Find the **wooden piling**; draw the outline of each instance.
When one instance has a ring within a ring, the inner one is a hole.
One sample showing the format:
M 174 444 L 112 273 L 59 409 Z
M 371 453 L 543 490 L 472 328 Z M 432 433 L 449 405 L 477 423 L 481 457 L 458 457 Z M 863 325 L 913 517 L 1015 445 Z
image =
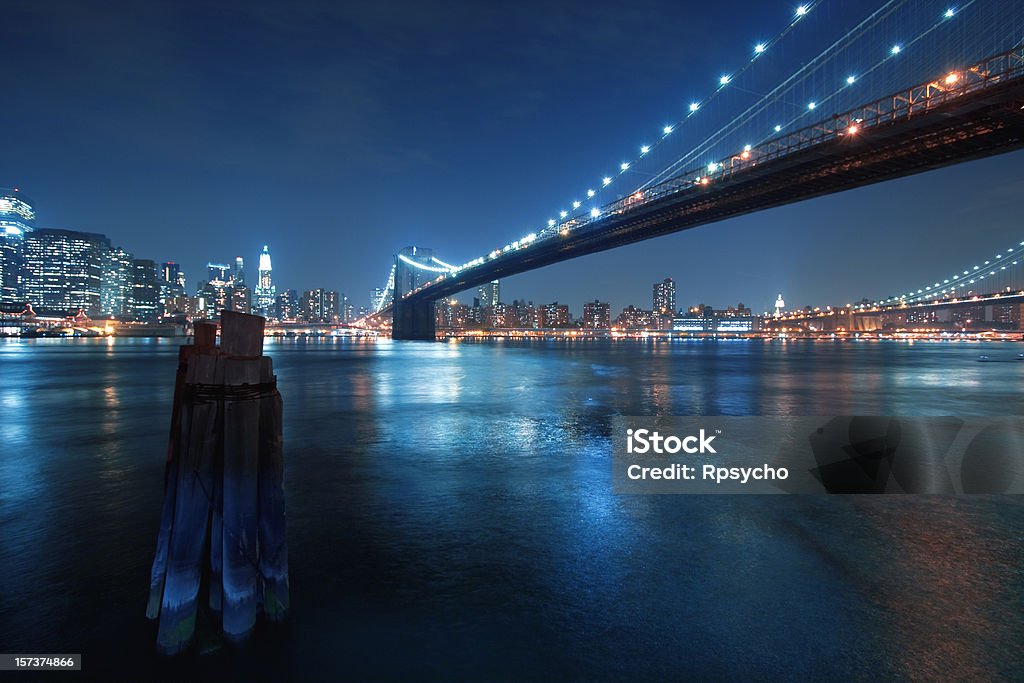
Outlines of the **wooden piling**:
M 269 358 L 262 357 L 264 318 L 224 311 L 220 349 L 214 347 L 214 325 L 196 325 L 196 344 L 180 351 L 161 522 L 146 613 L 149 618 L 159 618 L 157 650 L 172 655 L 185 649 L 193 637 L 203 580 L 208 581 L 208 608 L 221 614 L 220 622 L 224 635 L 237 642 L 246 638 L 254 627 L 261 608 L 271 620 L 283 619 L 289 606 L 281 442 L 281 402 Z

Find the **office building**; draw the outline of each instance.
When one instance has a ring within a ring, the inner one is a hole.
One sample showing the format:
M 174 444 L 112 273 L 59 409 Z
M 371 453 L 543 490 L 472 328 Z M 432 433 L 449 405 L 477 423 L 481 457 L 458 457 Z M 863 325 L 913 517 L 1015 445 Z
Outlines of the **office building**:
M 106 250 L 103 260 L 103 268 L 100 295 L 100 313 L 105 316 L 123 317 L 128 315 L 127 305 L 131 296 L 134 279 L 134 256 L 118 246 Z
M 35 214 L 30 201 L 16 188 L 0 188 L 0 304 L 19 305 L 24 304 L 25 254 L 25 238 L 33 229 Z
M 101 287 L 103 278 L 105 255 L 110 248 L 109 240 L 101 234 L 58 229 L 40 229 L 27 234 L 24 241 L 25 277 L 23 281 L 24 298 L 40 313 L 56 315 L 74 315 L 80 310 L 90 316 L 101 316 Z
M 479 287 L 477 297 L 481 308 L 491 307 L 496 305 L 501 302 L 500 295 L 500 284 L 499 280 L 494 280 Z
M 163 314 L 160 302 L 160 291 L 158 267 L 154 261 L 147 259 L 133 259 L 133 277 L 131 293 L 128 303 L 128 315 L 135 320 L 141 322 L 154 322 Z

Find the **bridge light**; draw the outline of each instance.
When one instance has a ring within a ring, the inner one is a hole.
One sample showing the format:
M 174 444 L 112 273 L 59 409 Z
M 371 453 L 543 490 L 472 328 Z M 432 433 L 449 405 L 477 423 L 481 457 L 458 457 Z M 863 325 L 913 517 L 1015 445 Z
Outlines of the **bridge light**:
M 901 46 L 897 44 L 898 45 L 894 45 L 891 49 L 891 54 L 894 55 L 898 55 L 901 51 Z
M 750 158 L 751 154 L 749 150 L 746 150 L 741 153 L 741 158 L 745 160 Z
M 592 189 L 588 189 L 587 194 L 588 198 L 593 198 L 595 195 L 596 194 L 594 190 Z
M 718 168 L 718 164 L 714 162 L 713 162 L 708 165 L 708 169 L 709 173 L 714 173 Z
M 563 209 L 560 213 L 560 217 L 564 219 L 565 218 L 568 216 L 568 212 L 564 210 Z
M 809 103 L 808 104 L 808 110 L 813 110 L 815 109 L 817 105 L 815 101 L 814 103 L 813 101 Z
M 854 135 L 858 133 L 859 131 L 859 127 L 855 124 L 848 126 L 847 133 L 850 135 Z
M 620 165 L 620 169 L 621 171 L 625 171 L 629 168 L 630 164 L 627 162 L 622 162 Z
M 568 235 L 569 231 L 569 227 L 563 227 L 560 231 L 560 235 L 564 236 Z
M 547 223 L 548 225 L 548 227 L 554 227 L 556 223 L 556 221 L 552 219 L 549 219 Z
M 573 201 L 572 205 L 574 210 L 580 208 L 581 204 L 579 201 Z
M 732 78 L 728 75 L 722 75 L 719 80 L 720 85 L 725 85 L 729 83 L 731 79 Z
M 703 185 L 708 185 L 710 181 L 711 180 L 707 177 L 703 177 L 702 179 L 701 177 L 700 183 Z
M 805 16 L 808 13 L 809 9 L 807 5 L 799 5 L 796 10 L 796 15 L 799 17 Z
M 851 75 L 847 77 L 846 82 L 849 86 L 855 83 L 857 79 L 856 80 L 856 76 L 852 75 Z
M 946 85 L 953 85 L 959 80 L 959 76 L 956 72 L 952 72 L 945 77 L 944 81 Z
M 746 152 L 750 152 L 752 148 L 753 147 L 749 144 L 748 144 L 744 146 L 743 151 Z
M 944 17 L 947 18 L 952 18 L 955 14 L 956 13 L 954 8 L 948 8 L 944 13 Z
M 640 151 L 642 155 L 646 154 L 650 151 L 650 147 L 646 145 L 645 145 L 640 148 Z
M 766 45 L 763 43 L 759 43 L 755 46 L 754 51 L 757 55 L 758 54 L 764 53 L 766 49 Z
M 602 181 L 603 185 L 607 186 L 608 185 L 612 182 L 612 178 L 610 177 L 604 177 Z
M 663 133 L 664 135 L 668 135 L 673 132 L 673 127 L 669 125 L 665 125 L 663 129 Z
M 777 133 L 781 132 L 782 128 L 782 126 L 781 125 L 777 125 L 774 127 L 774 131 Z
M 691 112 L 695 112 L 700 108 L 700 104 L 696 102 L 692 102 L 689 106 L 689 111 Z
M 600 216 L 600 210 L 596 208 L 592 208 L 590 212 L 591 217 L 597 218 L 596 217 Z

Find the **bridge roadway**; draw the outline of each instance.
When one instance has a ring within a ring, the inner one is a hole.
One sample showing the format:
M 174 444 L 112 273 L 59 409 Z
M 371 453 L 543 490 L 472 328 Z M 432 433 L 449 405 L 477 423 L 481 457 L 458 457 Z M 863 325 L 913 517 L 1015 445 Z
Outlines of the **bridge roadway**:
M 718 174 L 711 174 L 706 184 L 694 183 L 692 173 L 646 190 L 642 201 L 631 202 L 631 196 L 606 207 L 601 217 L 567 231 L 503 253 L 478 265 L 448 275 L 395 300 L 393 307 L 393 337 L 400 339 L 434 339 L 433 302 L 495 279 L 507 277 L 566 260 L 738 216 L 1018 149 L 1024 146 L 1024 54 L 1019 50 L 991 59 L 957 77 L 963 87 L 942 88 L 942 81 L 922 84 L 760 146 L 749 159 L 739 156 L 723 163 Z M 995 61 L 1002 65 L 996 74 L 986 66 Z

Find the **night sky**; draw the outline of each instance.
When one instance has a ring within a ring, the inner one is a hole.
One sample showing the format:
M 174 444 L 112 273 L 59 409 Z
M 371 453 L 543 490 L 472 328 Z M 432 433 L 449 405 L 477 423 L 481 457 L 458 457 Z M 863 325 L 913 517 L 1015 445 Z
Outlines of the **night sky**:
M 3 10 L 3 148 L 0 185 L 21 187 L 37 205 L 37 226 L 101 232 L 138 257 L 182 262 L 192 291 L 207 262 L 245 257 L 254 282 L 257 251 L 270 244 L 278 289 L 325 287 L 347 293 L 356 305 L 368 305 L 370 288 L 383 285 L 394 252 L 409 244 L 430 247 L 446 262 L 463 263 L 543 226 L 547 219 L 683 113 L 689 100 L 713 89 L 718 74 L 784 26 L 797 3 L 755 1 L 683 3 L 672 1 L 530 3 L 468 2 L 119 2 L 6 0 Z M 915 288 L 1024 240 L 1022 153 L 1014 153 L 707 226 L 504 280 L 502 298 L 568 302 L 577 315 L 584 300 L 610 300 L 614 313 L 630 302 L 650 308 L 652 282 L 667 276 L 676 278 L 680 304 L 747 305 L 765 311 L 780 290 L 790 305 L 839 304 Z M 750 74 L 748 89 L 817 53 L 828 27 L 851 25 L 875 3 L 822 4 L 782 44 L 764 71 Z

